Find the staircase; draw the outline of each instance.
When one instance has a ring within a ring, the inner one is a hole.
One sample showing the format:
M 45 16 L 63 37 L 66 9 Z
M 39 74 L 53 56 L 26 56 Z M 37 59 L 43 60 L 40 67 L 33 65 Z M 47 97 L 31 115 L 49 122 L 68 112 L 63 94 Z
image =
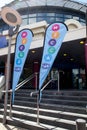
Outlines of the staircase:
M 87 122 L 87 112 L 86 108 L 87 102 L 87 92 L 85 91 L 61 91 L 58 93 L 57 91 L 53 90 L 44 90 L 43 93 L 42 100 L 40 106 L 40 116 L 39 114 L 40 123 L 38 126 L 37 121 L 37 99 L 35 94 L 32 98 L 29 94 L 33 91 L 31 90 L 25 89 L 21 89 L 17 91 L 15 97 L 15 103 L 13 106 L 12 114 L 12 118 L 7 117 L 7 124 L 20 127 L 29 130 L 75 130 L 76 128 L 76 119 L 80 119 L 78 118 L 85 119 Z M 2 122 L 3 114 L 3 100 L 0 104 L 0 122 Z M 8 103 L 8 116 L 9 114 L 9 101 Z

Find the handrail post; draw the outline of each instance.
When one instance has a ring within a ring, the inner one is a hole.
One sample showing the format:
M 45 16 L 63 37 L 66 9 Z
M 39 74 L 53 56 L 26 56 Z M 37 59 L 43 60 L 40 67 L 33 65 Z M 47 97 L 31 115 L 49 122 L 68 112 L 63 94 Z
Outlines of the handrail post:
M 12 92 L 10 92 L 10 110 L 9 115 L 11 119 L 12 116 Z
M 36 71 L 35 76 L 35 82 L 36 92 L 38 90 L 37 86 L 38 82 L 38 73 Z
M 60 91 L 59 80 L 59 70 L 58 73 L 58 93 Z
M 39 125 L 40 124 L 39 119 L 39 93 L 37 93 L 37 124 Z
M 42 89 L 38 91 L 37 96 L 37 124 L 39 125 L 40 124 L 39 115 L 40 103 L 39 98 L 40 100 L 40 92 L 42 92 L 45 88 L 52 80 L 52 78 Z M 33 91 L 30 95 L 32 96 L 34 93 Z
M 8 90 L 9 79 L 9 75 L 10 67 L 8 64 L 7 74 L 6 83 L 6 89 L 7 90 L 3 91 L 5 95 L 4 102 L 4 109 L 3 122 L 4 126 L 6 124 L 7 110 L 8 94 L 10 91 L 10 109 L 9 116 L 12 117 L 12 91 L 13 93 L 12 89 Z M 23 84 L 19 84 L 19 86 L 17 85 L 19 87 L 14 90 L 17 91 L 24 83 L 23 81 Z M 8 45 L 10 46 L 8 50 L 10 51 L 11 47 L 11 44 Z M 9 65 L 9 60 L 10 60 L 8 55 L 8 59 L 7 60 Z M 31 79 L 30 77 L 30 80 L 26 81 L 28 82 L 29 81 L 33 78 L 34 78 L 34 75 Z M 10 36 L 9 43 L 11 42 L 11 38 Z M 38 98 L 39 98 L 39 97 L 38 96 Z
M 77 119 L 76 122 L 76 130 L 86 130 L 86 120 L 82 119 Z
M 37 93 L 37 123 L 39 126 L 40 121 L 39 123 L 39 93 Z M 36 71 L 35 76 L 35 80 L 36 92 L 38 89 L 37 87 L 38 79 L 37 73 L 38 74 Z

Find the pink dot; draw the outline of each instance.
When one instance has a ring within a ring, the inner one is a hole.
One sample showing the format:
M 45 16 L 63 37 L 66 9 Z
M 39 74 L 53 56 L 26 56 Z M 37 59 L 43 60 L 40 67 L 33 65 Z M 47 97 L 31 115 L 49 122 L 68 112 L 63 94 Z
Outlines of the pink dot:
M 54 31 L 58 31 L 60 29 L 60 25 L 56 24 L 55 23 L 52 27 L 53 32 Z
M 23 37 L 21 38 L 25 38 L 27 36 L 27 32 L 22 32 L 21 36 Z

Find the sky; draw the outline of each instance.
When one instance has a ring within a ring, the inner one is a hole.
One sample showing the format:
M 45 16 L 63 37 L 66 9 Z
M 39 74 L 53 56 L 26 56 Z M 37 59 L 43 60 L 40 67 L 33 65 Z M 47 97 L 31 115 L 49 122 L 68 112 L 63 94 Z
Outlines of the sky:
M 14 0 L 0 0 L 0 7 L 2 7 L 7 4 L 13 1 Z
M 74 0 L 72 1 L 77 1 L 83 3 L 87 3 L 87 0 Z

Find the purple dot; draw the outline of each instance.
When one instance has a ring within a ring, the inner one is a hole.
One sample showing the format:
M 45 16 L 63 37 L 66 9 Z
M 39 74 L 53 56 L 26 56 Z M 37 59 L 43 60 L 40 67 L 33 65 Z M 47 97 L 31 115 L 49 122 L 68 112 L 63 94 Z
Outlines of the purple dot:
M 49 42 L 50 47 L 51 46 L 54 46 L 56 44 L 56 40 L 55 39 L 51 39 Z
M 24 45 L 20 45 L 19 48 L 20 51 L 22 51 L 26 48 L 25 47 Z

